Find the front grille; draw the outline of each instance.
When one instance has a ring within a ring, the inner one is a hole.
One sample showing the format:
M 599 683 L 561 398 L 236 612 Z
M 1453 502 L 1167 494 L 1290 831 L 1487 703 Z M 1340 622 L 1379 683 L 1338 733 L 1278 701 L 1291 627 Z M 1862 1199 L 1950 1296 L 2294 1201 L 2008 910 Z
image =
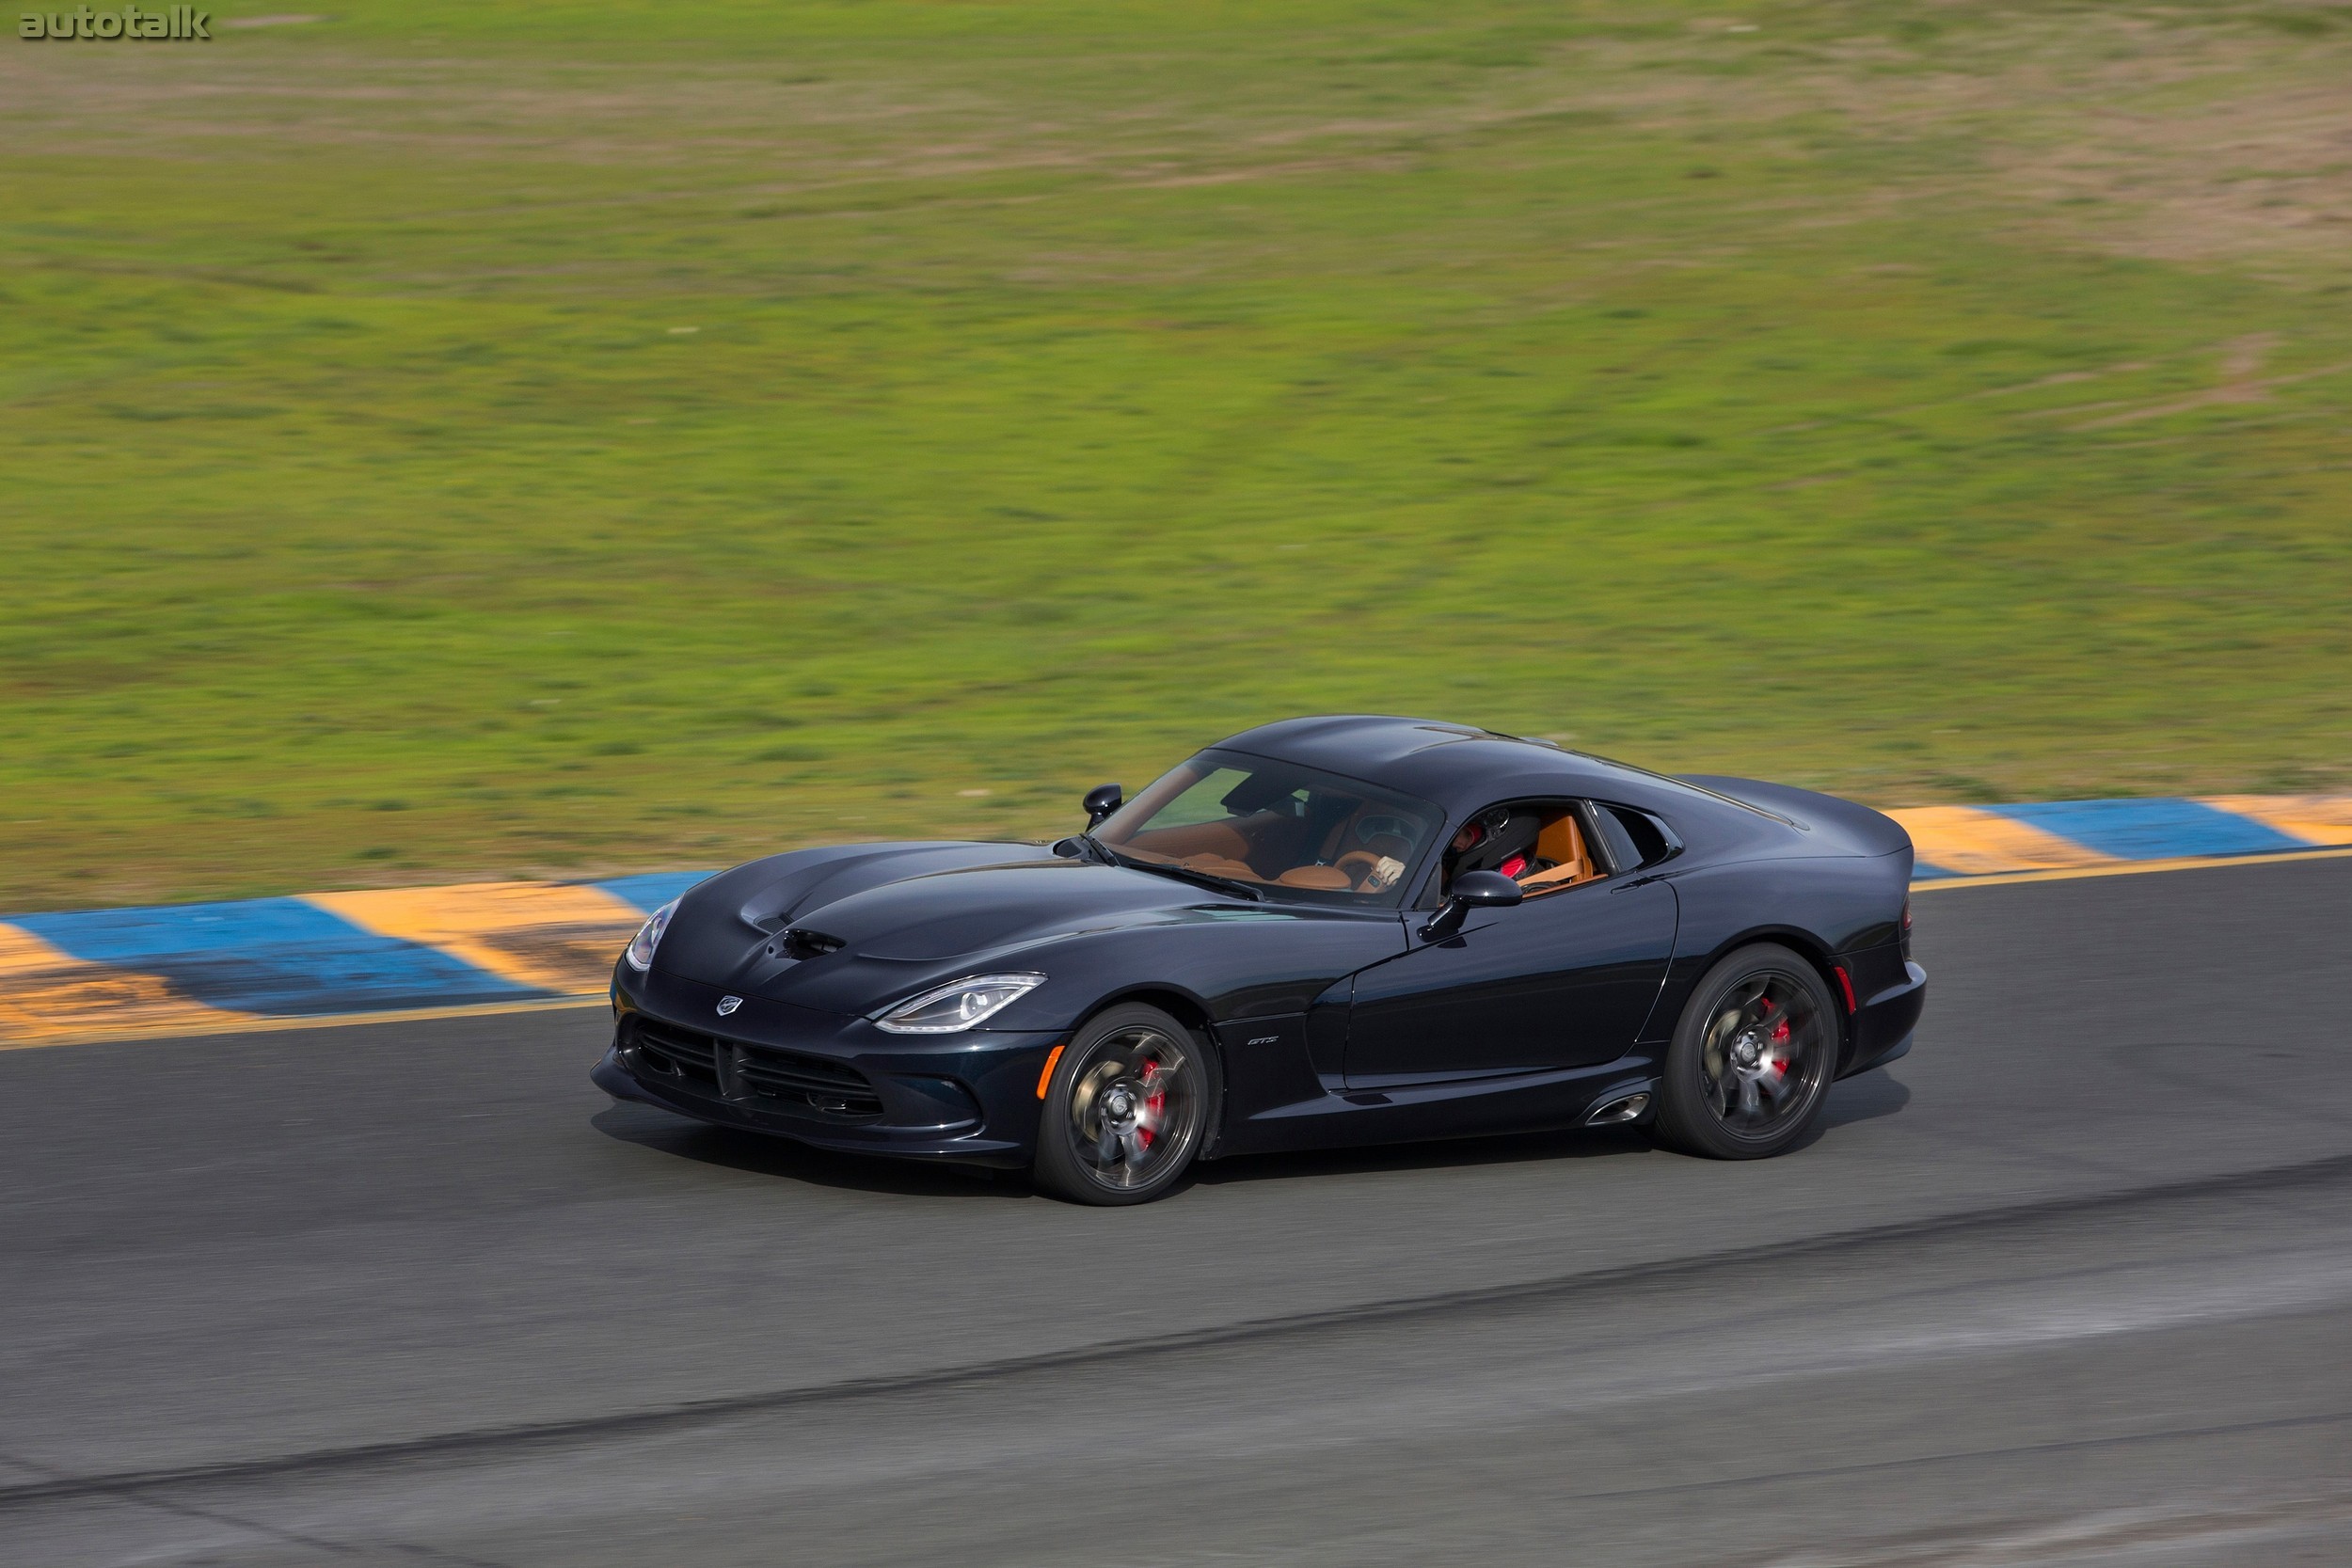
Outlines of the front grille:
M 879 1118 L 884 1109 L 870 1082 L 854 1069 L 827 1059 L 729 1040 L 640 1016 L 634 1022 L 632 1052 L 640 1064 L 655 1073 L 756 1108 L 812 1113 L 834 1119 L 852 1120 Z
M 758 1048 L 742 1048 L 737 1056 L 737 1072 L 744 1091 L 751 1096 L 803 1104 L 823 1114 L 851 1117 L 879 1117 L 882 1104 L 867 1080 L 852 1069 L 816 1058 Z
M 713 1037 L 641 1019 L 636 1022 L 635 1046 L 638 1058 L 655 1072 L 691 1080 L 712 1093 L 720 1088 L 719 1060 L 722 1042 Z

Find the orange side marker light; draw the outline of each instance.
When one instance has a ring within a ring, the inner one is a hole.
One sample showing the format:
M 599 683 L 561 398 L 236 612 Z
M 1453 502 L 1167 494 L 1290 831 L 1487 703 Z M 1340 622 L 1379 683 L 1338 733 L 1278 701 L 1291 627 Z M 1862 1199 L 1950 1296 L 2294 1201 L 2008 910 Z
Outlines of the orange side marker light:
M 1059 1057 L 1065 1049 L 1064 1045 L 1057 1044 L 1050 1052 L 1046 1059 L 1037 1085 L 1037 1098 L 1041 1101 L 1046 1097 L 1052 1075 Z

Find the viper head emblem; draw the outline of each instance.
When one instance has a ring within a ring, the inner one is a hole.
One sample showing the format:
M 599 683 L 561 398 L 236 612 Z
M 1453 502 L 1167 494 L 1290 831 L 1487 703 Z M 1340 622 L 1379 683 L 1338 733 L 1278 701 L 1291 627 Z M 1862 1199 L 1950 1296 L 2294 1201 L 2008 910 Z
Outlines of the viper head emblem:
M 728 995 L 722 998 L 715 1006 L 719 1016 L 728 1016 L 738 1010 L 742 1004 L 743 998 L 734 995 Z

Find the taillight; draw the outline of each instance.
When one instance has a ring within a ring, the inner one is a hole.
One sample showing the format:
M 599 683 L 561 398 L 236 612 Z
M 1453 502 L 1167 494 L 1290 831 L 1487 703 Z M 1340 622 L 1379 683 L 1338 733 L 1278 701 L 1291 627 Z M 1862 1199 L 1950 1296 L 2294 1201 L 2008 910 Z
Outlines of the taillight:
M 1899 946 L 1901 956 L 1907 962 L 1912 957 L 1913 916 L 1910 897 L 1906 896 L 1901 911 Z

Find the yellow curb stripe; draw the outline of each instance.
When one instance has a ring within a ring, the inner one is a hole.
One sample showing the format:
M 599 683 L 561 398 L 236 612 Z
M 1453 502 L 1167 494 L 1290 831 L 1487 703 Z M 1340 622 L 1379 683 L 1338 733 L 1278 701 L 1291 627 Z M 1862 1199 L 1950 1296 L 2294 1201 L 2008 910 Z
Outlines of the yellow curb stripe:
M 80 960 L 21 927 L 0 923 L 0 1049 L 60 1042 L 97 1031 L 170 1034 L 250 1025 L 255 1016 L 209 1006 L 174 992 L 162 977 Z
M 382 1023 L 405 1023 L 606 1007 L 603 983 L 611 948 L 598 959 L 596 992 L 524 1001 L 326 1015 L 266 1017 L 211 1007 L 173 995 L 159 978 L 83 962 L 15 927 L 0 923 L 0 1050 L 242 1034 L 316 1030 Z M 2352 845 L 2297 851 L 2099 863 L 1938 879 L 1914 883 L 1915 892 L 2352 858 Z M 622 923 L 633 930 L 640 915 L 630 907 Z M 480 886 L 538 886 L 534 884 L 476 884 Z
M 2201 798 L 2202 804 L 2262 823 L 2275 831 L 2317 846 L 2328 847 L 2352 845 L 2352 795 L 2304 795 L 2296 796 L 2228 796 Z
M 2352 858 L 2352 847 L 2295 851 L 2128 862 L 2120 861 L 2099 866 L 1938 879 L 1914 882 L 1911 891 L 1915 895 L 1946 889 L 2060 880 L 2297 862 Z
M 1994 874 L 2101 866 L 2116 863 L 2116 859 L 2026 823 L 1992 812 L 1959 805 L 1898 809 L 1888 812 L 1912 835 L 1917 861 L 1961 875 Z
M 218 1009 L 204 1009 L 207 1020 L 183 1025 L 92 1029 L 87 1026 L 38 1038 L 0 1038 L 0 1051 L 21 1048 L 132 1042 L 228 1035 L 276 1033 L 387 1023 L 432 1022 L 610 1006 L 608 998 L 603 994 L 516 1002 L 459 1005 L 454 1006 L 300 1016 L 244 1015 Z
M 497 882 L 421 888 L 373 890 L 307 895 L 304 901 L 378 935 L 434 948 L 518 985 L 568 996 L 600 990 L 620 950 L 644 919 L 634 907 L 596 887 L 582 885 Z

